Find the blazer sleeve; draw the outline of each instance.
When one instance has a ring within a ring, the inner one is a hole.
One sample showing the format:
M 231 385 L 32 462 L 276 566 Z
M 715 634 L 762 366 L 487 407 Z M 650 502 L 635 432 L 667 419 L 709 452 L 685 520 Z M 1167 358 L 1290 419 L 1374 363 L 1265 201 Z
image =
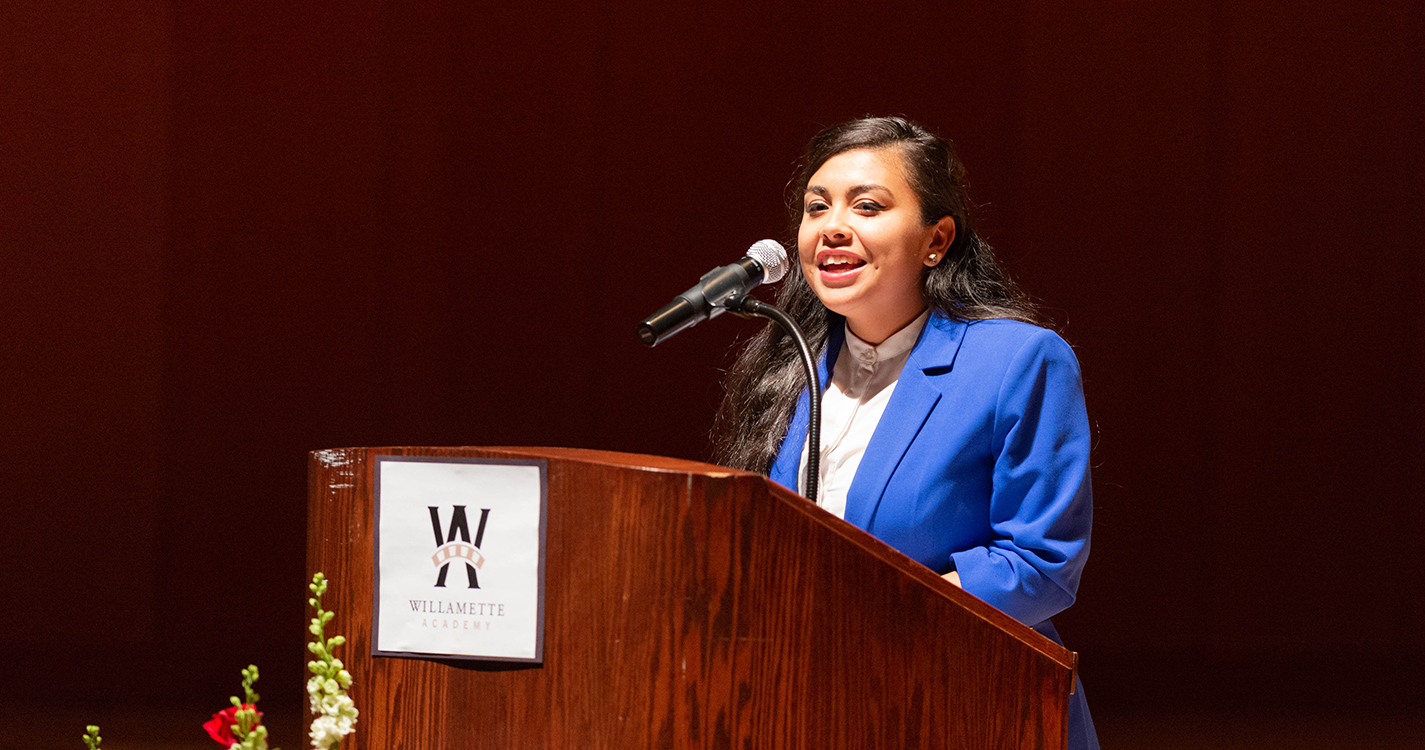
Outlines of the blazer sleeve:
M 1053 332 L 1041 329 L 1028 339 L 1012 357 L 996 397 L 992 442 L 993 484 L 989 510 L 991 533 L 987 544 L 951 554 L 964 589 L 1026 624 L 1038 624 L 1072 604 L 1089 547 L 1092 506 L 1090 471 L 1091 438 L 1077 359 L 1067 344 Z

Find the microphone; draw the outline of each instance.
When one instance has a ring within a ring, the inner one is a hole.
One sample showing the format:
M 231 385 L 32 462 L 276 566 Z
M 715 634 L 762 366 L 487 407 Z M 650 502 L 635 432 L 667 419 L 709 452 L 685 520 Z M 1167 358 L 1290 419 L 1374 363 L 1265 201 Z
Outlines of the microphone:
M 788 269 L 786 252 L 782 245 L 773 240 L 764 239 L 751 246 L 744 257 L 732 264 L 716 268 L 702 276 L 698 284 L 679 296 L 639 324 L 638 334 L 643 343 L 651 347 L 696 324 L 721 314 L 730 300 L 741 297 L 761 283 L 775 283 L 784 277 Z

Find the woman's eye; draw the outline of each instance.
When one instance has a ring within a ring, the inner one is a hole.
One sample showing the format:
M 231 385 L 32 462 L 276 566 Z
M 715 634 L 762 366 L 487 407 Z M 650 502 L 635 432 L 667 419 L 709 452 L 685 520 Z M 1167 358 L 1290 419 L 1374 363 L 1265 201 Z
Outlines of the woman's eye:
M 814 213 L 826 210 L 826 204 L 819 202 L 813 202 L 806 204 L 805 211 L 807 213 Z
M 884 206 L 873 201 L 860 201 L 855 206 L 858 211 L 873 213 L 884 210 Z

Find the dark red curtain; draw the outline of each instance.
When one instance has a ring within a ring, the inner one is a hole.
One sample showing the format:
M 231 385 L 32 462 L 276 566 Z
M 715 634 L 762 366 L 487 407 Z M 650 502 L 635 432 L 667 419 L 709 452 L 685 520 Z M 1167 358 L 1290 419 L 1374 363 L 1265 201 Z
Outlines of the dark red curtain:
M 906 113 L 955 140 L 968 164 L 986 235 L 1079 351 L 1096 432 L 1094 550 L 1077 604 L 1060 623 L 1102 708 L 1231 696 L 1286 705 L 1347 694 L 1365 703 L 1403 694 L 1406 663 L 1420 663 L 1422 490 L 1425 359 L 1422 259 L 1422 16 L 1416 3 L 1018 3 L 792 9 L 741 1 L 702 5 L 432 2 L 47 3 L 19 0 L 0 10 L 0 254 L 0 420 L 4 454 L 0 699 L 122 696 L 159 702 L 230 694 L 239 665 L 261 662 L 272 698 L 296 705 L 302 657 L 305 452 L 323 447 L 394 444 L 566 445 L 702 458 L 729 346 L 756 326 L 729 316 L 647 351 L 634 337 L 634 322 L 759 238 L 784 236 L 783 192 L 800 145 L 821 126 L 863 114 Z

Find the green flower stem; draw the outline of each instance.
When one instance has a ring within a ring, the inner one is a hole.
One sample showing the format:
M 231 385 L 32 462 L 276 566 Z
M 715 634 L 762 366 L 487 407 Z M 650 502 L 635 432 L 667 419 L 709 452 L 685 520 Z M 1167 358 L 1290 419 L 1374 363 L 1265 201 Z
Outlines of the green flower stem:
M 338 677 L 345 670 L 342 662 L 333 655 L 332 649 L 344 644 L 347 640 L 342 636 L 338 635 L 327 638 L 324 627 L 334 618 L 335 612 L 323 610 L 321 600 L 328 587 L 328 582 L 322 573 L 318 572 L 314 576 L 309 588 L 314 596 L 309 599 L 309 604 L 317 610 L 308 628 L 315 639 L 308 644 L 308 649 L 318 658 L 308 663 L 309 671 L 325 679 L 338 679 L 339 683 L 346 682 Z
M 241 750 L 269 750 L 267 742 L 268 733 L 267 728 L 261 725 L 256 706 L 260 696 L 252 687 L 259 678 L 259 670 L 255 664 L 241 670 L 243 678 L 242 684 L 245 700 L 241 700 L 236 696 L 231 696 L 230 701 L 235 708 L 239 709 L 235 714 L 236 724 L 231 726 L 234 738 L 238 740 L 237 747 Z
M 353 731 L 359 713 L 347 692 L 352 684 L 352 677 L 340 660 L 334 656 L 333 650 L 347 642 L 343 636 L 337 635 L 328 638 L 324 630 L 336 614 L 324 609 L 321 602 L 329 584 L 321 572 L 315 574 L 309 588 L 312 593 L 309 603 L 316 611 L 307 629 L 314 638 L 306 645 L 315 658 L 308 662 L 308 669 L 314 675 L 308 680 L 307 687 L 311 712 L 315 717 L 310 726 L 311 745 L 319 750 L 331 750 L 338 747 L 342 739 Z
M 243 702 L 255 705 L 258 701 L 260 696 L 251 688 L 259 678 L 258 669 L 256 665 L 249 665 L 249 667 L 242 670 L 243 679 L 242 686 L 244 690 L 245 698 Z
M 86 745 L 89 750 L 100 750 L 101 738 L 99 734 L 99 727 L 96 725 L 88 725 L 86 728 L 87 733 L 83 738 Z

